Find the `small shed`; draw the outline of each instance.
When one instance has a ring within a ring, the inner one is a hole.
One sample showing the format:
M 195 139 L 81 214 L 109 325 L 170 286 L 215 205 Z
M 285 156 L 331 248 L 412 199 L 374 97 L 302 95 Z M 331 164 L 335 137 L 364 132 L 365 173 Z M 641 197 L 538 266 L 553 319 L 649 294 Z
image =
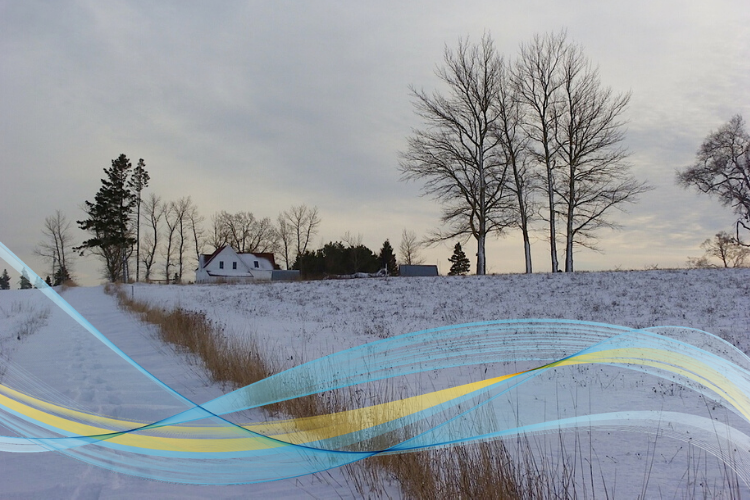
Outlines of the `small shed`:
M 436 265 L 401 265 L 399 268 L 399 272 L 401 276 L 417 276 L 421 277 L 428 276 L 439 276 L 438 269 Z
M 300 270 L 272 270 L 271 281 L 293 281 L 300 280 Z

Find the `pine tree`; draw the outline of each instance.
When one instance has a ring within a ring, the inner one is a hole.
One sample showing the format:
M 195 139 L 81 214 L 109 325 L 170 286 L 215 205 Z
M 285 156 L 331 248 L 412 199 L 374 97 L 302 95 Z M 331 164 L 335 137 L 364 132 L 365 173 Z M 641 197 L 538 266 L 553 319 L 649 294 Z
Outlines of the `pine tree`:
M 457 275 L 466 275 L 470 270 L 470 262 L 461 247 L 460 243 L 456 243 L 453 254 L 448 260 L 452 263 L 452 265 L 448 274 L 452 276 Z
M 149 173 L 145 170 L 145 161 L 141 158 L 134 170 L 128 185 L 132 189 L 135 196 L 136 212 L 136 281 L 139 281 L 140 247 L 140 218 L 141 194 L 144 188 L 148 186 L 148 182 L 150 179 Z
M 64 284 L 67 281 L 72 280 L 66 268 L 64 267 L 59 267 L 55 272 L 53 279 L 53 285 L 56 286 Z
M 104 170 L 107 178 L 101 180 L 102 185 L 93 202 L 85 201 L 85 209 L 89 219 L 77 222 L 80 228 L 89 232 L 93 236 L 81 244 L 76 250 L 90 250 L 104 260 L 106 278 L 113 282 L 127 279 L 127 260 L 136 241 L 131 232 L 130 225 L 130 218 L 136 203 L 134 194 L 131 190 L 128 178 L 132 165 L 125 155 L 121 154 L 116 160 L 112 160 L 112 167 Z
M 378 257 L 380 264 L 383 268 L 387 268 L 388 275 L 395 276 L 399 276 L 399 271 L 398 266 L 396 261 L 396 257 L 392 247 L 388 239 L 386 239 L 381 249 Z
M 6 268 L 5 270 L 4 268 L 2 275 L 0 277 L 0 290 L 9 290 L 10 288 L 10 278 Z
M 30 281 L 27 273 L 25 268 L 23 268 L 21 276 L 19 282 L 19 286 L 21 290 L 31 289 L 32 285 Z

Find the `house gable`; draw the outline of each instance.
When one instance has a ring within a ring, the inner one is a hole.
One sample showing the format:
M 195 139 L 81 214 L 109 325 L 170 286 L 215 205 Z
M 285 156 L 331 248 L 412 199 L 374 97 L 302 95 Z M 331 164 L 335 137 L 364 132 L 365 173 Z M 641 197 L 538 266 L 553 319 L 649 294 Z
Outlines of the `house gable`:
M 210 276 L 237 277 L 245 277 L 252 276 L 251 270 L 247 266 L 245 261 L 229 246 L 225 246 L 215 252 L 208 260 L 204 262 L 203 270 L 207 272 Z
M 224 246 L 217 249 L 212 254 L 201 255 L 196 275 L 196 282 L 210 282 L 219 280 L 238 281 L 270 280 L 274 267 L 272 253 L 270 259 L 267 254 L 237 253 L 231 246 Z

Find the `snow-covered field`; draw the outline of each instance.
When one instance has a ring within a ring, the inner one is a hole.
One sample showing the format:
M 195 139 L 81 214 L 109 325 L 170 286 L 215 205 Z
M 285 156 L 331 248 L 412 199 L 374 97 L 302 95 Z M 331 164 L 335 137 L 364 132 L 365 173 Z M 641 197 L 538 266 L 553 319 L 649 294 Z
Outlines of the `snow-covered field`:
M 229 335 L 254 337 L 278 371 L 363 343 L 444 325 L 514 318 L 557 318 L 599 322 L 638 328 L 667 325 L 697 328 L 717 335 L 743 351 L 750 352 L 750 269 L 731 270 L 695 270 L 376 279 L 243 285 L 165 286 L 140 284 L 125 289 L 137 299 L 159 305 L 203 312 Z M 122 362 L 35 291 L 0 292 L 0 355 L 8 377 L 20 377 L 14 370 L 21 369 L 79 407 L 102 414 L 150 420 L 175 410 L 177 404 L 152 391 Z M 718 461 L 681 441 L 640 432 L 609 432 L 584 429 L 561 440 L 558 435 L 534 437 L 541 455 L 574 454 L 580 471 L 591 468 L 596 482 L 593 489 L 603 498 L 603 488 L 616 498 L 682 498 L 693 493 L 698 497 L 730 496 L 720 484 L 725 472 Z M 261 485 L 198 487 L 152 482 L 101 470 L 52 453 L 22 455 L 2 453 L 0 469 L 3 496 L 108 497 L 152 496 L 157 497 L 266 497 L 350 497 L 354 494 L 343 471 Z M 577 412 L 601 407 L 611 411 L 650 409 L 701 414 L 749 432 L 750 424 L 693 391 L 646 374 L 578 366 L 536 378 L 514 404 L 544 406 L 544 411 Z M 153 330 L 116 309 L 113 299 L 97 288 L 68 289 L 62 296 L 137 362 L 188 398 L 201 403 L 220 395 L 222 388 L 208 381 L 199 364 L 155 340 Z M 450 369 L 447 379 L 420 378 L 430 387 L 410 387 L 417 392 L 479 380 L 478 369 Z M 29 321 L 24 317 L 47 310 L 47 319 L 17 340 L 18 328 Z M 502 372 L 503 366 L 481 366 L 482 371 Z
M 0 382 L 18 387 L 32 387 L 50 401 L 100 415 L 151 422 L 183 410 L 184 406 L 160 390 L 87 332 L 36 290 L 0 292 L 0 369 L 4 372 Z M 352 498 L 353 494 L 340 471 L 271 483 L 229 486 L 194 486 L 152 481 L 108 471 L 54 452 L 38 453 L 0 453 L 0 498 L 78 498 L 85 499 L 108 498 L 334 498 Z M 62 293 L 62 297 L 128 355 L 158 378 L 198 404 L 223 395 L 223 388 L 210 382 L 202 368 L 190 357 L 175 353 L 173 349 L 157 340 L 153 328 L 140 323 L 132 315 L 119 311 L 114 298 L 104 293 L 102 287 L 72 288 Z M 17 340 L 18 327 L 27 323 L 32 311 L 40 312 L 49 311 L 45 324 Z M 0 435 L 13 435 L 0 424 Z

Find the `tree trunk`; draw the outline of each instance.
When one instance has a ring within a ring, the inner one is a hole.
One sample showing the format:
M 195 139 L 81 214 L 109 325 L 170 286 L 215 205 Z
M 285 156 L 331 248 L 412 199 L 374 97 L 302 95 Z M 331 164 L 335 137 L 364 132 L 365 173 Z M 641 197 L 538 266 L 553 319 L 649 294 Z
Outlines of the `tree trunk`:
M 568 194 L 568 198 L 566 218 L 566 249 L 565 272 L 573 272 L 573 256 L 574 234 L 573 223 L 575 200 L 575 176 L 576 174 L 572 159 L 569 159 L 569 171 Z
M 140 190 L 138 193 L 137 206 L 136 241 L 136 276 L 135 281 L 138 282 L 139 280 L 139 274 L 140 258 L 139 254 L 140 248 L 140 238 L 139 234 L 140 226 L 140 209 L 141 201 Z
M 524 248 L 525 262 L 525 273 L 530 274 L 532 273 L 532 261 L 530 243 L 529 237 L 528 230 L 526 226 L 522 228 Z
M 545 124 L 542 137 L 543 141 L 547 179 L 547 190 L 549 206 L 550 249 L 551 255 L 551 270 L 554 274 L 559 271 L 559 265 L 556 244 L 555 204 L 554 195 L 554 185 L 552 161 L 552 154 L 549 149 L 549 142 L 548 131 Z
M 520 227 L 522 232 L 524 249 L 525 263 L 525 273 L 530 274 L 532 273 L 532 261 L 530 245 L 530 240 L 528 228 L 528 216 L 526 210 L 526 202 L 516 166 L 515 165 L 515 159 L 513 168 L 519 206 L 519 211 L 521 219 Z
M 551 268 L 552 272 L 558 272 L 559 268 L 556 245 L 555 211 L 554 206 L 554 197 L 552 173 L 551 167 L 548 164 L 547 169 L 547 184 L 549 207 L 550 248 L 551 256 Z
M 479 201 L 479 234 L 477 240 L 478 244 L 477 257 L 477 275 L 485 275 L 486 271 L 485 267 L 486 263 L 485 245 L 486 239 L 486 219 L 487 215 L 486 204 L 486 187 L 485 180 L 484 157 L 485 153 L 483 145 L 481 145 L 478 157 L 478 167 L 480 184 Z
M 486 234 L 480 234 L 477 238 L 477 243 L 478 247 L 477 254 L 477 275 L 482 275 L 486 274 L 485 270 L 486 266 L 486 259 L 485 248 Z

